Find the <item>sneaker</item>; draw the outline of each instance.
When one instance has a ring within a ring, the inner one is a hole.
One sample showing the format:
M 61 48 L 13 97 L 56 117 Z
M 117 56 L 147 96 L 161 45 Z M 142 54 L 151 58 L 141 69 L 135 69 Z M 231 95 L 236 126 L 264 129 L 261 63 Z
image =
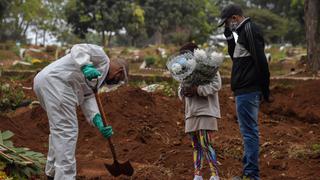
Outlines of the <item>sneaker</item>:
M 211 175 L 210 180 L 220 180 L 219 176 L 212 176 Z
M 203 180 L 202 176 L 195 175 L 193 180 Z

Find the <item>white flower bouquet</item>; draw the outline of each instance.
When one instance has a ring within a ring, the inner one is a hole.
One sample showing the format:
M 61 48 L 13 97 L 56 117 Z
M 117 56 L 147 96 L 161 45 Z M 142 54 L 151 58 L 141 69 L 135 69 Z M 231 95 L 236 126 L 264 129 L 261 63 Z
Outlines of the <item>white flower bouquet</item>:
M 219 67 L 223 61 L 224 57 L 223 54 L 208 50 L 195 49 L 193 54 L 191 51 L 186 51 L 182 53 L 177 54 L 170 57 L 167 63 L 167 67 L 174 79 L 180 82 L 186 86 L 190 86 L 194 85 L 197 86 L 206 84 L 211 83 L 217 72 Z

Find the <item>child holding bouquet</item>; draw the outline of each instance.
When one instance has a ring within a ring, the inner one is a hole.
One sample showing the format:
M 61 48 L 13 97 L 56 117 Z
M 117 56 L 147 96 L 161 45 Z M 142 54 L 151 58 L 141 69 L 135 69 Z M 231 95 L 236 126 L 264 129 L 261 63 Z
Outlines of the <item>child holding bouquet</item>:
M 195 167 L 194 176 L 194 180 L 202 180 L 202 174 L 203 160 L 205 156 L 210 166 L 211 176 L 210 180 L 219 180 L 216 156 L 212 140 L 213 132 L 218 130 L 217 119 L 221 118 L 220 117 L 220 108 L 218 96 L 218 92 L 221 88 L 222 84 L 220 75 L 216 68 L 216 73 L 212 79 L 207 84 L 199 85 L 190 84 L 186 85 L 182 82 L 181 82 L 178 93 L 181 100 L 185 100 L 185 132 L 190 135 L 192 141 L 193 151 L 194 169 Z M 194 43 L 190 43 L 180 48 L 180 55 L 186 51 L 190 51 L 193 55 L 197 47 Z M 210 69 L 213 71 L 215 69 Z

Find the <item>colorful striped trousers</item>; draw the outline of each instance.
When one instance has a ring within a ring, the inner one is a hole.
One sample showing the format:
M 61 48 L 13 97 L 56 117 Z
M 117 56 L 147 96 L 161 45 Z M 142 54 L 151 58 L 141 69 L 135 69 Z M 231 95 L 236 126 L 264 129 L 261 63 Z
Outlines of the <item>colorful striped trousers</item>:
M 216 155 L 213 147 L 212 142 L 211 135 L 213 131 L 209 130 L 200 130 L 193 132 L 189 133 L 190 136 L 192 140 L 193 154 L 194 166 L 195 170 L 194 174 L 197 175 L 201 176 L 201 171 L 203 166 L 203 162 L 204 156 L 205 156 L 209 164 L 209 165 L 211 172 L 211 176 L 218 176 L 218 172 Z

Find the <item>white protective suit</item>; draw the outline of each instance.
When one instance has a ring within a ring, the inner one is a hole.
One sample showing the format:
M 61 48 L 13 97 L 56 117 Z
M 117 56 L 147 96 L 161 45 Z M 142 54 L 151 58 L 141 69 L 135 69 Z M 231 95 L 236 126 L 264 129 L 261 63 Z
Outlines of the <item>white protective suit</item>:
M 46 110 L 48 116 L 50 129 L 49 142 L 49 148 L 45 172 L 49 176 L 54 177 L 55 180 L 74 180 L 76 177 L 76 167 L 75 152 L 78 134 L 78 124 L 76 112 L 77 105 L 80 105 L 82 110 L 85 115 L 88 122 L 93 125 L 92 119 L 99 111 L 95 97 L 91 88 L 86 84 L 86 80 L 81 70 L 82 65 L 92 64 L 101 72 L 101 76 L 99 78 L 99 87 L 100 87 L 107 75 L 109 68 L 109 59 L 108 57 L 100 46 L 88 44 L 79 44 L 73 46 L 70 53 L 52 63 L 39 72 L 34 79 L 34 90 L 42 107 Z

